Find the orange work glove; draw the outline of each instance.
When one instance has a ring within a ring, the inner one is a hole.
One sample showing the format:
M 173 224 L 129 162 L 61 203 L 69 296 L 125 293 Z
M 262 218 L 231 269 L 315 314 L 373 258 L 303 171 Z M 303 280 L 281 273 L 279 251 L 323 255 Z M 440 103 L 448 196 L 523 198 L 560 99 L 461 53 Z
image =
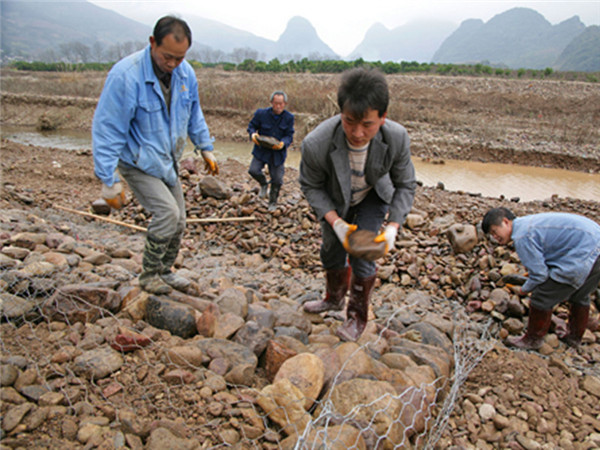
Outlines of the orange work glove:
M 395 226 L 391 225 L 387 225 L 384 229 L 384 231 L 373 240 L 378 243 L 381 242 L 386 242 L 386 248 L 385 253 L 387 254 L 390 250 L 394 248 L 394 246 L 398 230 Z
M 355 224 L 351 225 L 349 224 L 341 218 L 339 218 L 334 221 L 333 225 L 333 229 L 341 243 L 342 243 L 347 252 L 350 248 L 348 238 L 352 232 L 356 231 L 357 227 Z
M 205 163 L 205 170 L 208 174 L 213 175 L 219 175 L 219 168 L 212 151 L 203 150 L 201 153 Z
M 117 182 L 110 186 L 104 184 L 102 185 L 101 196 L 111 208 L 118 209 L 125 205 L 126 199 L 124 190 L 121 182 Z

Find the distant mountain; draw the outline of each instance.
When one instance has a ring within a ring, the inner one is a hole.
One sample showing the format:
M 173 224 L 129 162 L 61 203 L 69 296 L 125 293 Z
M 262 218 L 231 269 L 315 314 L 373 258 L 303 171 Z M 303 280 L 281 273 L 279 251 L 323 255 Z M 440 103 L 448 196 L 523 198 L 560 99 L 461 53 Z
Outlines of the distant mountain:
M 443 21 L 415 21 L 390 30 L 380 23 L 374 24 L 367 32 L 362 42 L 345 59 L 352 60 L 359 58 L 369 61 L 407 61 L 430 62 L 435 52 L 446 38 L 457 28 L 455 23 Z
M 60 45 L 75 42 L 83 43 L 91 48 L 96 42 L 106 47 L 122 42 L 132 42 L 147 43 L 153 28 L 122 16 L 110 10 L 99 7 L 84 0 L 71 0 L 67 2 L 58 2 L 49 0 L 25 1 L 2 0 L 0 4 L 0 32 L 2 59 L 13 57 L 35 59 L 47 51 L 58 52 Z
M 286 59 L 290 59 L 299 56 L 303 57 L 306 56 L 312 59 L 339 59 L 338 55 L 318 37 L 316 30 L 309 21 L 301 17 L 297 16 L 290 19 L 285 30 L 276 43 L 275 52 L 276 56 Z
M 586 28 L 577 15 L 553 27 L 539 12 L 526 8 L 514 8 L 495 16 L 486 23 L 480 20 L 465 20 L 456 31 L 445 40 L 433 57 L 433 62 L 444 63 L 478 63 L 483 62 L 494 65 L 503 65 L 512 68 L 521 68 L 541 69 L 552 66 L 571 41 L 580 35 Z
M 588 26 L 586 30 L 574 39 L 564 50 L 558 58 L 553 66 L 556 70 L 567 71 L 576 71 L 593 72 L 600 71 L 600 26 Z

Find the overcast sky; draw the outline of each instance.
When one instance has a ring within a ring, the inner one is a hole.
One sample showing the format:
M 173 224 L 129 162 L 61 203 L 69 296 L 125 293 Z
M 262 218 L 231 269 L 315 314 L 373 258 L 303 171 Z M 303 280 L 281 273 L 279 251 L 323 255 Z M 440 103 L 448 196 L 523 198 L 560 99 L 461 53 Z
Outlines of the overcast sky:
M 90 0 L 95 4 L 151 25 L 161 16 L 170 13 L 175 13 L 184 18 L 191 14 L 220 22 L 272 40 L 277 40 L 284 30 L 289 19 L 295 16 L 304 17 L 312 23 L 321 39 L 342 57 L 350 53 L 363 39 L 366 32 L 374 23 L 379 22 L 391 29 L 415 20 L 432 19 L 451 21 L 458 26 L 463 20 L 474 18 L 487 22 L 495 15 L 515 7 L 524 7 L 535 9 L 553 25 L 577 15 L 585 25 L 600 25 L 600 0 L 578 1 L 488 1 L 484 0 L 470 1 L 438 0 L 351 0 L 347 1 L 335 0 L 211 0 L 207 1 L 197 0 Z

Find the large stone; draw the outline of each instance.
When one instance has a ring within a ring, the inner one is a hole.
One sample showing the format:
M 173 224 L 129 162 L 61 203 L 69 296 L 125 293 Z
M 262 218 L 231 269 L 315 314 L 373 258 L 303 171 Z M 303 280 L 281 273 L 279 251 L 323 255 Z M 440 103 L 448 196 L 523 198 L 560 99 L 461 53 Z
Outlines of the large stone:
M 421 365 L 425 364 L 431 366 L 435 372 L 436 377 L 449 377 L 453 366 L 453 358 L 445 352 L 434 346 L 415 342 L 407 339 L 399 338 L 390 338 L 390 351 L 397 353 L 404 354 L 411 357 L 417 364 Z
M 386 382 L 356 378 L 334 386 L 329 397 L 331 404 L 334 409 L 333 413 L 342 415 L 346 418 L 350 418 L 359 423 L 366 423 L 381 441 L 382 447 L 386 449 L 391 449 L 404 441 L 404 425 L 398 420 L 402 412 L 403 403 L 393 386 Z M 315 412 L 313 417 L 318 417 L 323 411 L 320 405 Z
M 265 350 L 269 341 L 273 338 L 274 334 L 273 329 L 262 327 L 257 323 L 253 321 L 248 321 L 238 330 L 233 339 L 235 341 L 250 348 L 259 358 Z
M 284 362 L 275 376 L 274 383 L 282 379 L 287 379 L 303 393 L 304 397 L 304 408 L 307 410 L 312 406 L 318 397 L 323 387 L 325 371 L 323 361 L 317 356 L 311 353 L 302 353 L 288 359 Z
M 108 311 L 114 313 L 119 311 L 121 303 L 121 296 L 115 291 L 105 287 L 100 287 L 92 285 L 73 285 L 64 286 L 58 289 L 49 299 L 45 301 L 42 308 L 45 315 L 51 320 L 64 321 L 68 323 L 81 322 L 83 323 L 94 322 Z
M 41 245 L 46 243 L 47 233 L 22 232 L 12 236 L 10 239 L 10 243 L 15 246 L 25 248 L 30 250 L 34 250 L 37 245 Z
M 5 292 L 0 292 L 0 317 L 6 320 L 12 321 L 17 320 L 26 320 L 35 310 L 41 300 L 37 300 L 33 298 L 26 298 L 18 296 Z
M 264 356 L 265 362 L 265 367 L 267 379 L 272 382 L 283 363 L 288 359 L 296 355 L 297 353 L 294 349 L 290 348 L 284 344 L 272 339 L 268 341 Z
M 227 288 L 220 296 L 215 299 L 214 303 L 218 306 L 220 311 L 224 314 L 229 312 L 237 315 L 245 319 L 248 312 L 248 302 L 244 293 L 240 289 L 234 288 Z
M 336 347 L 335 349 L 342 365 L 341 369 L 346 372 L 350 373 L 354 376 L 372 374 L 373 370 L 373 365 L 371 357 L 355 342 L 345 342 Z
M 172 334 L 186 339 L 192 337 L 197 334 L 197 329 L 194 310 L 190 306 L 155 296 L 149 295 L 147 302 L 146 319 L 149 324 L 157 328 L 168 330 Z
M 365 450 L 367 448 L 361 432 L 356 428 L 351 425 L 345 423 L 341 425 L 330 426 L 326 428 L 313 428 L 305 438 L 303 435 L 303 448 L 309 448 L 335 450 L 344 450 L 348 449 Z M 301 437 L 295 434 L 288 437 L 281 442 L 281 446 L 282 450 L 291 450 L 295 449 L 296 444 Z
M 455 253 L 465 253 L 470 251 L 474 248 L 478 241 L 476 227 L 470 224 L 454 224 L 447 230 L 446 234 Z
M 231 192 L 229 187 L 226 183 L 219 179 L 215 177 L 211 176 L 205 176 L 198 182 L 197 188 L 199 193 L 206 197 L 212 197 L 218 199 L 226 199 L 231 196 Z
M 192 370 L 201 367 L 203 362 L 203 353 L 201 349 L 193 345 L 186 345 L 184 346 L 177 346 L 166 349 L 165 356 L 166 363 Z
M 196 341 L 193 345 L 197 346 L 207 355 L 212 359 L 219 358 L 223 358 L 229 362 L 231 367 L 238 365 L 249 365 L 256 368 L 258 361 L 257 357 L 252 350 L 241 344 L 223 339 L 207 338 Z
M 166 449 L 175 450 L 192 450 L 200 448 L 200 445 L 198 441 L 194 439 L 187 439 L 179 437 L 163 427 L 153 430 L 149 437 L 145 449 L 150 450 L 162 450 Z
M 238 315 L 230 312 L 226 312 L 218 317 L 216 323 L 214 330 L 214 338 L 227 339 L 234 335 L 238 330 L 244 326 L 244 319 Z
M 420 337 L 420 341 L 424 344 L 431 345 L 442 348 L 450 357 L 454 352 L 453 344 L 446 334 L 442 332 L 431 324 L 424 322 L 418 322 L 407 327 L 403 333 L 418 332 Z
M 103 347 L 88 351 L 75 358 L 74 363 L 74 370 L 76 374 L 84 376 L 94 380 L 102 379 L 120 369 L 124 362 L 123 358 L 121 354 L 108 347 Z
M 265 412 L 268 418 L 280 426 L 285 435 L 298 434 L 305 429 L 311 418 L 304 408 L 305 395 L 287 379 L 284 378 L 271 385 L 266 386 L 260 393 L 256 400 L 258 404 Z

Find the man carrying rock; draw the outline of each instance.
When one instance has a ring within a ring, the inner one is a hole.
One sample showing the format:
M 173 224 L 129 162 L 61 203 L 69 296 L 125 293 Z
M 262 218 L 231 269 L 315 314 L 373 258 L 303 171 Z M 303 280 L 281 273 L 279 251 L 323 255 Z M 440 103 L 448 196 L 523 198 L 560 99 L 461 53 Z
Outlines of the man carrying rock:
M 506 344 L 523 349 L 539 349 L 550 327 L 553 307 L 566 300 L 570 303 L 567 333 L 561 336 L 569 346 L 577 347 L 580 343 L 588 323 L 590 307 L 590 294 L 597 288 L 600 281 L 600 225 L 588 218 L 576 214 L 560 213 L 541 213 L 517 218 L 508 208 L 493 208 L 487 212 L 482 221 L 482 230 L 490 235 L 501 245 L 507 245 L 511 240 L 522 263 L 528 271 L 528 277 L 524 284 L 515 291 L 521 296 L 531 293 L 528 325 L 525 334 L 520 337 L 509 337 Z
M 416 186 L 415 171 L 410 157 L 409 138 L 404 126 L 386 119 L 389 97 L 387 81 L 380 71 L 358 68 L 344 73 L 338 91 L 338 103 L 341 113 L 323 122 L 303 140 L 299 179 L 302 190 L 321 223 L 322 239 L 320 257 L 326 272 L 326 295 L 324 299 L 305 303 L 304 310 L 313 313 L 343 309 L 346 292 L 351 288 L 346 320 L 336 333 L 342 340 L 353 341 L 358 339 L 366 327 L 370 297 L 376 278 L 376 262 L 350 255 L 348 266 L 349 237 L 357 229 L 378 233 L 388 213 L 388 222 L 382 233 L 375 238 L 375 242 L 385 242 L 385 253 L 393 248 L 398 230 L 412 207 Z
M 270 97 L 271 107 L 257 109 L 247 128 L 250 138 L 254 144 L 252 152 L 253 157 L 248 172 L 260 185 L 259 198 L 263 199 L 267 197 L 268 182 L 263 170 L 266 164 L 271 178 L 269 196 L 269 211 L 275 210 L 285 170 L 284 165 L 287 155 L 287 150 L 292 143 L 294 131 L 294 115 L 285 109 L 287 104 L 287 94 L 283 91 L 274 91 Z
M 139 283 L 144 290 L 156 294 L 166 294 L 173 288 L 184 291 L 189 285 L 189 281 L 170 270 L 178 254 L 186 222 L 185 200 L 178 174 L 178 163 L 182 155 L 187 137 L 194 143 L 196 152 L 201 152 L 207 171 L 211 174 L 218 175 L 218 166 L 212 152 L 213 144 L 199 102 L 197 81 L 193 68 L 183 59 L 192 43 L 191 31 L 186 22 L 176 17 L 167 16 L 158 20 L 146 48 L 119 61 L 109 73 L 94 116 L 92 132 L 95 173 L 102 183 L 102 196 L 111 207 L 120 208 L 125 198 L 122 185 L 116 172 L 117 167 L 139 202 L 152 216 L 147 233 Z

